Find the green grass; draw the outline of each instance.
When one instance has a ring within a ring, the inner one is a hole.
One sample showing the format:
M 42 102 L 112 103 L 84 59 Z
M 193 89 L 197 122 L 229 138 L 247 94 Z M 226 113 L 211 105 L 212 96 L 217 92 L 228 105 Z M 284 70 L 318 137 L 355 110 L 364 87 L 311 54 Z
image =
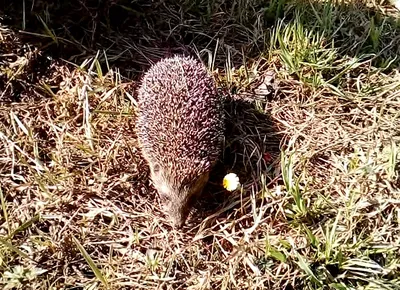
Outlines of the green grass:
M 0 284 L 5 289 L 350 289 L 400 289 L 400 209 L 399 156 L 400 136 L 399 12 L 384 3 L 368 1 L 361 2 L 247 1 L 170 1 L 103 1 L 70 1 L 66 2 L 26 1 L 6 5 L 0 29 Z M 150 185 L 147 165 L 141 156 L 134 128 L 136 113 L 136 92 L 142 72 L 158 59 L 183 50 L 198 54 L 211 71 L 226 99 L 227 126 L 225 151 L 187 225 L 182 231 L 173 231 L 162 212 L 157 195 Z M 222 177 L 232 171 L 240 177 L 242 188 L 231 193 L 222 189 Z

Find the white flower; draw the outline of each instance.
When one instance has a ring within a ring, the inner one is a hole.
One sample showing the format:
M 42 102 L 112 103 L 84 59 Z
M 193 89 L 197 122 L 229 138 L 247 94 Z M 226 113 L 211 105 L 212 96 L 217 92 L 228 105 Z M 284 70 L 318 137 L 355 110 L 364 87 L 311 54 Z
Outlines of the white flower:
M 394 5 L 399 11 L 400 9 L 400 1 L 398 0 L 396 0 Z
M 237 189 L 240 185 L 239 178 L 235 173 L 230 173 L 226 175 L 223 180 L 223 187 L 229 191 L 233 191 Z
M 394 5 L 397 10 L 400 10 L 400 0 L 390 0 L 389 2 L 393 5 Z

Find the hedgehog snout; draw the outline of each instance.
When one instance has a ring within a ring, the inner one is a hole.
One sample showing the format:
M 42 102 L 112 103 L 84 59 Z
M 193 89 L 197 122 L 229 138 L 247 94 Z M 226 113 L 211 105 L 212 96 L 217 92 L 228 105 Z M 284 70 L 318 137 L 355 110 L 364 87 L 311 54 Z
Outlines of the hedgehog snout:
M 172 224 L 175 228 L 180 229 L 185 223 L 190 211 L 190 207 L 188 204 L 184 203 L 176 202 L 172 202 L 170 205 L 169 209 L 167 211 L 169 215 Z
M 152 180 L 157 190 L 162 204 L 163 210 L 167 215 L 174 227 L 178 229 L 184 225 L 191 210 L 194 204 L 202 192 L 209 178 L 209 172 L 204 172 L 195 179 L 188 183 L 182 184 L 177 183 L 175 179 L 168 174 L 168 171 L 159 169 L 157 170 L 152 169 Z
M 175 189 L 171 186 L 168 186 L 169 190 L 168 192 L 164 192 L 164 194 L 161 194 L 162 201 L 165 213 L 167 214 L 172 224 L 175 228 L 180 228 L 184 225 L 187 218 L 189 214 L 192 204 L 191 192 L 186 188 L 179 189 Z
M 163 200 L 164 208 L 166 212 L 169 216 L 170 220 L 174 227 L 178 229 L 182 227 L 185 223 L 190 212 L 198 196 L 201 191 L 202 187 L 192 187 L 185 187 L 178 190 L 173 190 L 169 191 L 168 195 L 163 195 Z
M 184 189 L 174 194 L 176 198 L 169 203 L 168 211 L 171 218 L 172 222 L 176 228 L 181 228 L 184 224 L 194 204 L 198 198 L 201 194 L 207 182 L 209 177 L 209 173 L 205 172 L 194 181 L 191 185 L 184 187 Z
M 174 227 L 181 228 L 185 222 L 190 211 L 191 204 L 188 200 L 189 193 L 185 190 L 178 190 L 174 189 L 170 183 L 166 183 L 166 179 L 161 183 L 157 183 L 156 186 L 161 202 L 164 211 L 167 215 Z

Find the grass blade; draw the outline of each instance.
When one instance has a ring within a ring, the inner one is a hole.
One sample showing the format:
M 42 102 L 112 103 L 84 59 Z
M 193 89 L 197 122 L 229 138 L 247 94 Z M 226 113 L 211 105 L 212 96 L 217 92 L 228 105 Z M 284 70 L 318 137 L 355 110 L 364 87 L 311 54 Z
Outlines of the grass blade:
M 96 265 L 93 260 L 84 248 L 75 237 L 72 237 L 73 240 L 76 245 L 86 261 L 94 273 L 97 278 L 98 279 L 102 282 L 105 287 L 108 288 L 108 284 L 106 279 L 102 274 L 98 267 Z

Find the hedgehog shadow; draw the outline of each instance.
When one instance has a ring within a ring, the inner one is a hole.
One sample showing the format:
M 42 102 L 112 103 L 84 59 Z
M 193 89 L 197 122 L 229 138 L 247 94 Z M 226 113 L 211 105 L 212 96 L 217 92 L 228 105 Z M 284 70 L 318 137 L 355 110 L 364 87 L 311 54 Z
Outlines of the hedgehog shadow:
M 196 214 L 190 219 L 196 219 L 195 223 L 199 224 L 206 218 L 216 214 L 220 210 L 226 208 L 231 208 L 224 211 L 213 219 L 211 219 L 207 226 L 213 225 L 216 219 L 226 219 L 236 210 L 240 208 L 240 204 L 230 207 L 231 203 L 239 199 L 240 191 L 229 192 L 223 188 L 222 182 L 225 175 L 232 172 L 238 175 L 241 183 L 247 185 L 259 181 L 262 174 L 271 180 L 273 176 L 279 156 L 281 139 L 277 132 L 276 127 L 269 114 L 255 107 L 255 105 L 245 101 L 236 99 L 228 101 L 225 105 L 226 119 L 225 142 L 223 153 L 219 161 L 210 173 L 210 179 L 203 192 L 201 197 L 194 206 Z

